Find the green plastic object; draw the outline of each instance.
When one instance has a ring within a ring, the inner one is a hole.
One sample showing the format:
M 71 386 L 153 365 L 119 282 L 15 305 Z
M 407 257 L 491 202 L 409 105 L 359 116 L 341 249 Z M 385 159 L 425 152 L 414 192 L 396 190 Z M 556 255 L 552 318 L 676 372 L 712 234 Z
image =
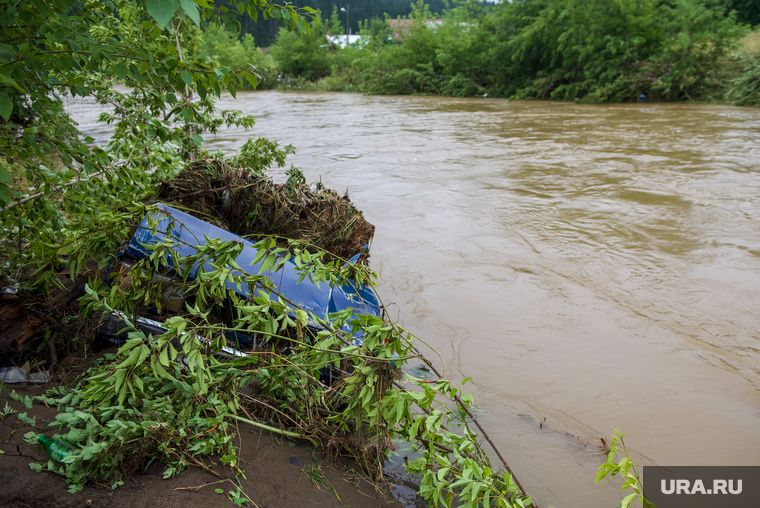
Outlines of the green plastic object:
M 49 437 L 43 435 L 38 437 L 38 441 L 52 459 L 57 462 L 62 462 L 63 460 L 69 453 L 65 444 L 59 440 L 55 440 Z

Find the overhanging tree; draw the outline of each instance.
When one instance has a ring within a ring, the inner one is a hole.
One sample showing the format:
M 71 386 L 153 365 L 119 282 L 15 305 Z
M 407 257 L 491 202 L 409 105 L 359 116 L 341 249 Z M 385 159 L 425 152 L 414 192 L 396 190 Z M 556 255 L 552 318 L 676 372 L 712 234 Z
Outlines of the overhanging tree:
M 143 195 L 156 179 L 175 173 L 198 153 L 205 133 L 215 133 L 222 125 L 252 126 L 254 119 L 233 111 L 215 111 L 214 100 L 225 87 L 233 96 L 245 80 L 255 86 L 257 79 L 256 69 L 233 72 L 212 60 L 191 58 L 192 50 L 199 43 L 201 21 L 239 27 L 236 15 L 278 19 L 283 25 L 306 32 L 310 30 L 303 17 L 313 10 L 275 4 L 268 0 L 248 0 L 235 3 L 236 12 L 207 0 L 0 0 L 0 211 L 1 238 L 0 257 L 6 260 L 2 274 L 14 280 L 35 269 L 31 282 L 42 286 L 55 281 L 52 268 L 76 247 L 77 231 L 90 226 L 105 211 L 112 211 Z M 100 118 L 115 125 L 115 132 L 106 146 L 95 145 L 64 112 L 64 96 L 92 97 L 113 110 Z M 117 81 L 127 86 L 127 91 L 113 88 Z

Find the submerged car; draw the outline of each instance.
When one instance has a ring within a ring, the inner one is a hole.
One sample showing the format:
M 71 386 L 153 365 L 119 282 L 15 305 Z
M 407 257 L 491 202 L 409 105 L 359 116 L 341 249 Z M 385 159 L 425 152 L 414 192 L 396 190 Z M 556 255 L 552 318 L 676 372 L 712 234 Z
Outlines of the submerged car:
M 157 205 L 157 209 L 148 212 L 120 256 L 122 266 L 128 267 L 136 261 L 149 257 L 153 251 L 152 247 L 162 241 L 172 238 L 181 242 L 174 250 L 180 259 L 196 253 L 196 248 L 212 239 L 239 241 L 244 247 L 235 262 L 249 274 L 258 274 L 263 261 L 254 262 L 258 251 L 253 242 L 167 205 Z M 355 318 L 363 315 L 380 316 L 380 304 L 372 289 L 351 282 L 341 285 L 317 284 L 306 278 L 299 282 L 300 273 L 293 260 L 287 260 L 277 271 L 267 270 L 260 273 L 269 279 L 274 289 L 291 303 L 323 320 L 329 320 L 329 314 L 352 308 Z M 123 328 L 124 316 L 115 312 L 111 320 L 100 332 L 114 340 L 119 330 Z M 139 318 L 137 326 L 147 333 L 158 334 L 163 333 L 161 323 L 153 319 Z M 364 341 L 361 331 L 352 333 L 351 327 L 347 324 L 340 329 L 346 337 L 350 337 L 354 345 L 359 345 Z M 246 300 L 252 295 L 245 285 L 238 285 L 228 282 L 226 287 Z M 240 348 L 254 339 L 232 331 L 228 336 Z M 170 309 L 178 311 L 182 304 L 181 292 L 169 295 Z M 207 262 L 204 266 L 192 266 L 187 280 L 195 280 L 199 270 L 214 270 Z M 318 330 L 322 326 L 311 320 L 308 326 Z M 228 353 L 241 353 L 240 349 L 228 348 Z M 279 296 L 272 294 L 272 300 L 279 300 Z

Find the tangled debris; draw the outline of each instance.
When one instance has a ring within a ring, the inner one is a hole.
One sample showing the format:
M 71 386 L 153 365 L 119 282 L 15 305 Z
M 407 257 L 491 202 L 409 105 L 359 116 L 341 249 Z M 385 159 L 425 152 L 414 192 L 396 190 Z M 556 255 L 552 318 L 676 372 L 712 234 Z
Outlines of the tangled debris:
M 347 195 L 341 196 L 334 190 L 324 188 L 321 183 L 310 186 L 292 177 L 287 183 L 277 184 L 263 172 L 275 159 L 281 167 L 290 148 L 279 150 L 277 144 L 260 139 L 250 142 L 255 157 L 223 159 L 207 159 L 191 163 L 173 179 L 160 182 L 153 194 L 153 200 L 170 203 L 201 219 L 239 235 L 257 239 L 267 237 L 299 240 L 315 246 L 314 251 L 321 249 L 340 259 L 348 259 L 360 254 L 357 262 L 366 264 L 369 254 L 367 250 L 376 229 L 351 202 Z M 15 288 L 7 281 L 0 281 L 0 288 L 4 291 L 0 296 L 0 368 L 29 360 L 33 368 L 42 366 L 55 367 L 57 360 L 75 352 L 90 349 L 98 323 L 79 321 L 78 299 L 84 294 L 84 286 L 89 278 L 103 277 L 95 262 L 90 261 L 86 272 L 71 279 L 65 272 L 58 275 L 59 284 L 53 284 L 50 296 Z M 112 252 L 101 252 L 101 258 L 107 258 Z
M 58 274 L 58 284 L 53 287 L 49 296 L 16 288 L 3 279 L 0 279 L 3 288 L 0 294 L 0 367 L 18 366 L 31 373 L 39 371 L 44 367 L 53 375 L 58 364 L 75 352 L 85 354 L 91 350 L 100 321 L 100 313 L 85 317 L 81 316 L 78 299 L 85 293 L 84 288 L 88 275 L 95 275 L 93 270 L 72 279 L 67 273 Z
M 375 228 L 351 202 L 347 194 L 343 196 L 318 184 L 312 187 L 302 183 L 275 184 L 271 178 L 234 167 L 227 161 L 220 159 L 208 159 L 192 163 L 176 177 L 161 184 L 158 194 L 159 200 L 185 208 L 188 213 L 239 235 L 254 237 L 274 236 L 307 242 L 342 259 L 348 259 L 361 252 L 362 262 L 368 258 L 368 246 L 373 237 Z
M 238 235 L 264 240 L 248 247 L 257 250 L 253 262 L 228 268 L 248 242 L 222 241 L 224 231 L 197 244 L 181 238 L 170 225 L 148 255 L 125 265 L 125 277 L 103 278 L 103 272 L 94 270 L 81 300 L 81 315 L 92 318 L 115 312 L 122 318 L 129 337 L 116 353 L 107 355 L 73 387 L 59 387 L 23 403 L 58 407 L 55 436 L 69 449 L 66 461 L 29 464 L 34 471 L 53 471 L 65 477 L 73 493 L 91 482 L 118 485 L 134 470 L 154 461 L 166 465 L 165 477 L 194 466 L 216 475 L 205 460 L 214 455 L 235 474 L 242 473 L 238 449 L 233 442 L 233 425 L 243 423 L 315 445 L 327 459 L 348 456 L 379 485 L 385 480 L 384 462 L 395 441 L 408 442 L 420 456 L 404 464 L 406 471 L 420 476 L 420 497 L 441 504 L 476 499 L 509 507 L 536 505 L 474 415 L 472 398 L 446 379 L 413 346 L 413 336 L 379 312 L 356 315 L 350 298 L 334 301 L 332 290 L 327 317 L 281 294 L 273 280 L 261 274 L 291 262 L 313 281 L 320 281 L 333 288 L 347 287 L 371 292 L 375 275 L 322 260 L 363 256 L 375 230 L 349 200 L 332 191 L 307 186 L 301 172 L 292 167 L 286 184 L 279 184 L 234 160 L 209 159 L 193 162 L 175 178 L 162 182 L 154 197 Z M 138 204 L 123 211 L 102 213 L 89 229 L 65 247 L 72 283 L 85 273 L 85 259 L 109 257 L 130 238 L 141 215 L 156 232 L 150 213 L 157 208 Z M 205 268 L 183 278 L 184 302 L 167 316 L 160 301 L 167 293 L 162 285 L 183 264 Z M 395 380 L 393 369 L 416 357 L 436 372 L 437 380 L 408 379 L 409 387 Z M 67 311 L 41 317 L 35 340 L 37 354 L 49 342 L 52 364 L 56 364 L 54 322 Z M 226 340 L 238 340 L 241 335 L 254 341 L 248 354 L 225 357 Z M 147 333 L 137 325 L 141 311 L 154 313 L 161 331 Z M 479 442 L 481 435 L 492 446 L 504 467 L 494 467 Z M 28 443 L 36 443 L 42 435 L 37 430 L 24 435 Z M 228 289 L 245 285 L 249 292 L 237 296 Z M 231 307 L 224 317 L 213 310 L 223 305 Z M 19 413 L 19 420 L 34 426 L 35 420 Z M 179 249 L 189 246 L 192 251 L 179 256 Z M 363 340 L 348 342 L 357 333 Z M 278 249 L 273 237 L 284 241 Z M 258 270 L 244 271 L 259 262 Z

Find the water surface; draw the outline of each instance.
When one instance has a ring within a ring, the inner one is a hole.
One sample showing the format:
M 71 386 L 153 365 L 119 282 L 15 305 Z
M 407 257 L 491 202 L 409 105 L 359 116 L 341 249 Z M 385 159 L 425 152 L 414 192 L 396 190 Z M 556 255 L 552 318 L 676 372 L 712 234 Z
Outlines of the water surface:
M 225 96 L 218 106 L 254 114 L 258 122 L 252 133 L 226 129 L 206 144 L 211 151 L 235 152 L 250 135 L 295 144 L 298 153 L 288 159 L 308 177 L 348 195 L 376 227 L 371 265 L 380 275 L 379 293 L 399 321 L 440 353 L 448 376 L 456 381 L 470 376 L 481 417 L 522 481 L 544 506 L 611 508 L 622 498 L 618 482 L 594 486 L 595 470 L 605 457 L 599 451 L 599 437 L 610 439 L 612 426 L 628 431 L 627 443 L 640 463 L 663 465 L 760 465 L 760 110 L 722 106 L 649 104 L 589 106 L 561 103 L 419 97 L 371 97 L 347 94 L 240 92 L 237 100 Z M 101 139 L 108 132 L 94 123 L 94 112 L 79 103 L 69 108 L 92 136 Z M 276 180 L 284 180 L 284 169 L 273 171 Z

